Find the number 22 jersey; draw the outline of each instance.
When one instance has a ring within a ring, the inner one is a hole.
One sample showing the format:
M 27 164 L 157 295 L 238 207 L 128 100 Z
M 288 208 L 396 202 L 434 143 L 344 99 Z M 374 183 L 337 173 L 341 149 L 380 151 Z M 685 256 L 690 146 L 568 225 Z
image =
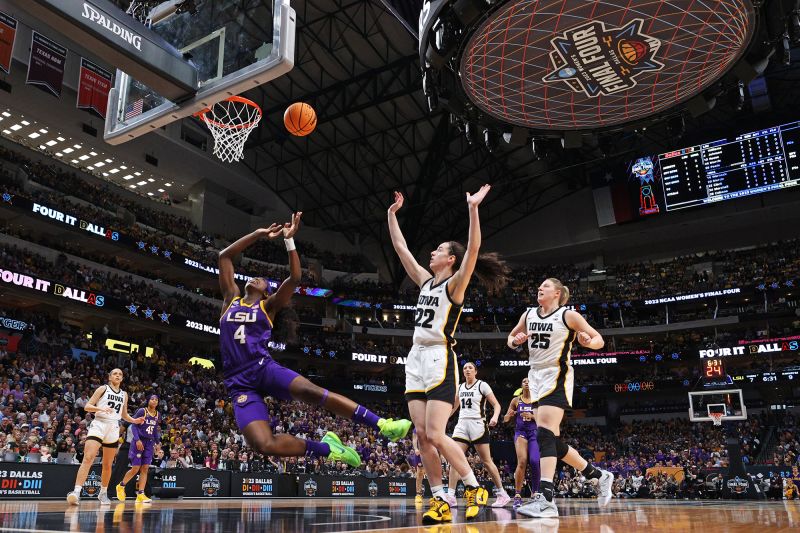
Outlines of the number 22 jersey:
M 464 305 L 457 305 L 451 299 L 448 291 L 448 287 L 451 277 L 434 286 L 434 278 L 429 279 L 421 286 L 415 313 L 415 326 L 413 338 L 413 344 L 419 346 L 447 345 L 451 346 L 455 344 L 453 336 Z

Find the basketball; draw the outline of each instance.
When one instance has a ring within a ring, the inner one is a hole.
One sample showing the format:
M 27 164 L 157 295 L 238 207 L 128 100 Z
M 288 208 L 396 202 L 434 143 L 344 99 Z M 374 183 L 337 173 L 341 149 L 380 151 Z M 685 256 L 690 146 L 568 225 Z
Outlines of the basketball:
M 317 123 L 317 118 L 314 109 L 308 104 L 301 102 L 296 102 L 288 107 L 284 115 L 284 122 L 285 126 L 290 133 L 295 136 L 305 136 L 314 131 Z

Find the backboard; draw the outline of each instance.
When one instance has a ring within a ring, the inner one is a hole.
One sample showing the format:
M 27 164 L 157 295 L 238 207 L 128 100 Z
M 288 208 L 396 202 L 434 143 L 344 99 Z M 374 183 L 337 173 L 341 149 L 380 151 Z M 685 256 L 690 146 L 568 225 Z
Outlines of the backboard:
M 189 116 L 230 96 L 237 95 L 289 72 L 294 64 L 295 33 L 296 15 L 288 0 L 134 0 L 127 11 L 175 48 L 198 72 L 197 92 L 182 101 L 171 101 L 132 76 L 118 69 L 110 96 L 105 128 L 105 140 L 111 144 L 123 143 L 170 123 Z
M 712 422 L 711 413 L 723 413 L 722 420 L 726 421 L 747 420 L 747 414 L 746 407 L 744 403 L 741 389 L 727 389 L 723 390 L 716 390 L 692 392 L 688 392 L 689 404 L 689 417 L 691 422 Z

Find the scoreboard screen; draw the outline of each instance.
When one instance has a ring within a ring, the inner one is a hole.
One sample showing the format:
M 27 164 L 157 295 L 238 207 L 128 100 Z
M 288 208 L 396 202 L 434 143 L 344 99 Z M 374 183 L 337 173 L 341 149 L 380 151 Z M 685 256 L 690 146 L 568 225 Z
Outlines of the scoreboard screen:
M 800 121 L 698 145 L 668 152 L 658 155 L 657 162 L 661 175 L 666 211 L 672 211 L 800 185 Z

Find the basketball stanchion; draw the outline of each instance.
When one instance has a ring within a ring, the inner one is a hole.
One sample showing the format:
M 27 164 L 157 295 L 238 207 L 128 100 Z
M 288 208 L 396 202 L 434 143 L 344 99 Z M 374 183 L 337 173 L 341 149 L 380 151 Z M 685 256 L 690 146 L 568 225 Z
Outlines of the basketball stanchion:
M 194 116 L 204 122 L 209 128 L 214 139 L 214 146 L 213 153 L 220 159 L 226 162 L 238 161 L 242 159 L 244 145 L 250 133 L 259 123 L 262 117 L 262 110 L 258 105 L 250 100 L 240 96 L 232 96 L 198 112 Z

